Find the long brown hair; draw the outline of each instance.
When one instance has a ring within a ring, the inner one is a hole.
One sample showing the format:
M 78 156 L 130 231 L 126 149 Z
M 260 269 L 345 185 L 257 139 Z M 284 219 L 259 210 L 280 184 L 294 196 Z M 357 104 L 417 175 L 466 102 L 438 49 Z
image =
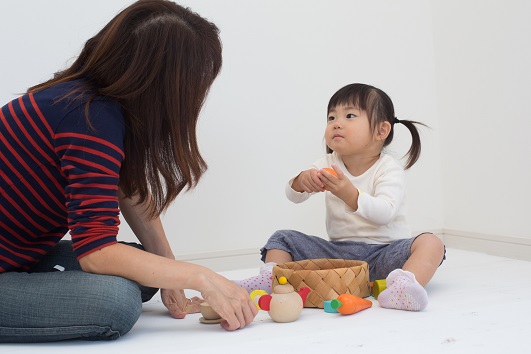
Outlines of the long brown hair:
M 107 96 L 120 102 L 124 110 L 126 123 L 125 158 L 120 171 L 120 187 L 127 198 L 137 194 L 141 203 L 151 198 L 149 216 L 155 217 L 161 214 L 185 187 L 193 189 L 208 166 L 199 152 L 196 135 L 196 127 L 200 111 L 211 85 L 221 69 L 222 59 L 222 47 L 217 26 L 188 9 L 166 0 L 140 0 L 123 10 L 115 17 L 95 36 L 87 41 L 78 58 L 69 68 L 56 74 L 54 78 L 44 83 L 31 87 L 28 92 L 38 91 L 58 83 L 79 79 L 84 83 L 69 94 L 80 93 L 89 94 L 93 98 L 97 95 Z
M 384 143 L 384 147 L 388 145 L 392 142 L 394 135 L 394 125 L 401 122 L 410 131 L 412 138 L 411 146 L 406 154 L 408 157 L 406 162 L 405 169 L 408 169 L 414 165 L 420 156 L 421 150 L 421 142 L 419 133 L 416 124 L 425 126 L 425 124 L 416 121 L 406 120 L 398 120 L 396 117 L 393 103 L 389 96 L 383 91 L 375 87 L 368 85 L 359 83 L 355 83 L 346 86 L 337 91 L 331 98 L 328 105 L 327 114 L 338 105 L 351 105 L 359 109 L 367 112 L 371 129 L 374 131 L 380 122 L 389 121 L 392 127 L 390 132 Z M 327 153 L 333 152 L 327 145 Z

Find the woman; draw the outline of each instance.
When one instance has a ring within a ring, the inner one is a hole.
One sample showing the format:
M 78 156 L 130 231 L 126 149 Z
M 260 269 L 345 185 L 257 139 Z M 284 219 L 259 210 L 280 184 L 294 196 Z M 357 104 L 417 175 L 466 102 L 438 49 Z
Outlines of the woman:
M 27 93 L 4 106 L 0 112 L 0 156 L 4 165 L 0 173 L 0 342 L 37 342 L 81 338 L 93 340 L 118 338 L 130 330 L 140 315 L 142 299 L 147 300 L 161 287 L 162 301 L 176 319 L 199 310 L 200 298 L 185 298 L 184 289 L 196 289 L 224 319 L 222 326 L 228 330 L 242 328 L 252 321 L 257 311 L 245 290 L 212 271 L 200 266 L 175 260 L 159 217 L 183 189 L 195 187 L 206 167 L 197 147 L 196 126 L 200 110 L 210 87 L 221 68 L 221 45 L 216 26 L 187 9 L 165 0 L 141 0 L 124 9 L 95 36 L 87 41 L 77 60 L 71 66 L 44 83 L 31 87 Z M 143 246 L 117 243 L 120 211 Z M 60 241 L 69 230 L 72 241 Z

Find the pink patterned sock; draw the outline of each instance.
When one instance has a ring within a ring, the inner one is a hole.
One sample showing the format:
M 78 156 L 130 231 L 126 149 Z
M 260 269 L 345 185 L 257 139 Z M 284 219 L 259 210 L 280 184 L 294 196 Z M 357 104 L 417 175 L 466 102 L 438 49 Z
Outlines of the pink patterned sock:
M 424 288 L 417 282 L 413 273 L 400 269 L 396 269 L 388 275 L 387 280 L 386 278 L 387 287 L 378 297 L 378 302 L 382 307 L 387 308 L 414 311 L 421 311 L 427 306 L 428 302 L 427 294 Z
M 263 265 L 260 269 L 260 275 L 251 277 L 243 280 L 233 281 L 238 285 L 246 289 L 249 293 L 257 289 L 266 291 L 267 293 L 271 293 L 272 287 L 272 269 L 277 263 L 271 262 Z

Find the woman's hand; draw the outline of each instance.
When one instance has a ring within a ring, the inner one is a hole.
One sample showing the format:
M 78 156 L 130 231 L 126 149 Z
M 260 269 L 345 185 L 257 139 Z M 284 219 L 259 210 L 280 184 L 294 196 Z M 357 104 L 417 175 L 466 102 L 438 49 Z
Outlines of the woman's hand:
M 198 297 L 194 297 L 190 299 L 186 298 L 184 291 L 179 289 L 161 289 L 161 298 L 164 305 L 169 310 L 172 317 L 178 319 L 183 319 L 187 314 L 194 313 L 198 313 L 200 310 L 200 304 L 204 301 Z
M 358 210 L 358 201 L 359 191 L 345 175 L 337 165 L 333 164 L 332 167 L 336 173 L 337 177 L 328 171 L 324 169 L 319 170 L 317 176 L 326 188 L 330 192 L 345 202 L 348 206 L 354 210 Z
M 190 289 L 200 291 L 203 297 L 223 319 L 221 326 L 227 330 L 233 330 L 244 327 L 252 322 L 258 311 L 246 290 L 238 286 L 233 282 L 205 267 L 160 256 L 132 247 L 118 243 L 103 248 L 97 252 L 93 252 L 80 259 L 80 265 L 84 271 L 97 274 L 115 275 L 129 279 L 146 286 L 168 289 L 175 287 L 179 289 Z M 165 303 L 174 317 L 180 318 L 186 310 L 197 311 L 194 307 L 201 300 L 192 299 L 193 305 L 184 305 L 186 297 L 178 291 L 163 290 L 163 298 L 167 299 Z
M 305 192 L 309 193 L 316 192 L 320 192 L 324 191 L 324 185 L 319 176 L 319 170 L 314 169 L 310 169 L 301 172 L 293 181 L 292 185 L 292 189 L 298 192 Z
M 203 297 L 209 304 L 222 318 L 221 326 L 225 329 L 230 331 L 245 327 L 252 322 L 258 311 L 255 305 L 251 299 L 247 291 L 243 288 L 238 286 L 233 282 L 213 272 L 204 277 L 201 293 Z

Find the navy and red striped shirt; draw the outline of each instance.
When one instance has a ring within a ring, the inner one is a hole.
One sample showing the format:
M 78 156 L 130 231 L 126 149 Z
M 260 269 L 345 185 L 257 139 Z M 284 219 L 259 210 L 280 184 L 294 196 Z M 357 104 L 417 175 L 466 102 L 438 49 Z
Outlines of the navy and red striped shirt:
M 59 84 L 33 94 L 26 94 L 10 102 L 0 109 L 0 272 L 26 270 L 40 259 L 70 231 L 74 249 L 78 259 L 94 251 L 115 243 L 119 225 L 118 190 L 119 174 L 124 155 L 123 149 L 125 132 L 123 111 L 117 102 L 97 96 L 89 105 L 90 126 L 87 121 L 85 111 L 86 96 L 62 99 L 76 82 Z

